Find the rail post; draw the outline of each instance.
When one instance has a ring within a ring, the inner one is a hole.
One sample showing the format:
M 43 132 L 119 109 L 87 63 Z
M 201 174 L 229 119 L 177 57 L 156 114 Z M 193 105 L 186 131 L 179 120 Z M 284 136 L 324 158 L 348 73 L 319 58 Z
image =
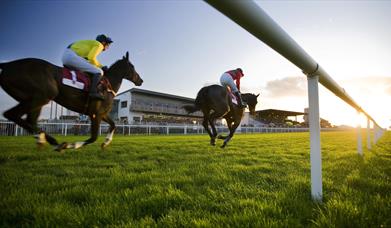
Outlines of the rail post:
M 371 150 L 371 133 L 370 124 L 370 120 L 367 116 L 367 132 L 366 130 L 367 134 L 367 149 L 370 150 Z
M 359 121 L 356 128 L 357 134 L 357 153 L 361 156 L 363 155 L 362 144 L 362 134 L 361 125 Z M 358 111 L 358 115 L 360 114 Z
M 311 190 L 312 198 L 317 201 L 322 201 L 322 168 L 321 155 L 320 132 L 320 125 L 319 102 L 319 90 L 318 88 L 319 76 L 315 75 L 307 76 L 308 86 L 309 112 L 310 143 L 310 153 L 311 175 Z

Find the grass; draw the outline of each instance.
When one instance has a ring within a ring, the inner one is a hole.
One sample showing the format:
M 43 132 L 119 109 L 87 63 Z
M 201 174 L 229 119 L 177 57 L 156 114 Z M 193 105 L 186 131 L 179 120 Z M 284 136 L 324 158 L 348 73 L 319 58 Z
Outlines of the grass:
M 56 153 L 48 146 L 41 149 L 36 149 L 32 137 L 0 137 L 0 227 L 16 226 L 61 227 L 88 226 L 153 227 L 340 227 L 391 227 L 391 132 L 386 134 L 371 151 L 364 150 L 364 157 L 357 156 L 355 132 L 324 132 L 322 136 L 323 180 L 323 204 L 311 201 L 309 151 L 309 133 L 236 135 L 225 150 L 210 146 L 208 136 L 116 136 L 111 146 L 104 151 L 100 151 L 99 142 L 77 150 L 69 150 L 62 154 Z M 84 139 L 79 137 L 60 137 L 61 140 L 74 141 Z

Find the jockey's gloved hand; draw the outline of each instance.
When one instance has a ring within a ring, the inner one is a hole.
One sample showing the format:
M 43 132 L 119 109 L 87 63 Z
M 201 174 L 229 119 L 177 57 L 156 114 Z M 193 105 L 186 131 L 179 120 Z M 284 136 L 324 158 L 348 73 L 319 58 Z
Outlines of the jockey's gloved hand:
M 108 67 L 106 66 L 104 66 L 100 69 L 102 69 L 105 74 L 108 70 Z

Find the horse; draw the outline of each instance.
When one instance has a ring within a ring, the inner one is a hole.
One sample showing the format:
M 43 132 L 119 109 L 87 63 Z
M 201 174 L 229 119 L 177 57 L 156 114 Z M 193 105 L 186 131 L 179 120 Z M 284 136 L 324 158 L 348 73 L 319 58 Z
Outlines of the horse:
M 245 108 L 241 108 L 232 102 L 231 93 L 228 89 L 218 85 L 209 85 L 211 86 L 206 86 L 200 89 L 194 102 L 192 105 L 184 105 L 183 107 L 188 113 L 192 113 L 201 110 L 203 114 L 203 126 L 210 136 L 210 144 L 215 147 L 216 137 L 219 139 L 224 139 L 224 141 L 220 148 L 224 148 L 233 136 L 242 119 Z M 255 108 L 259 94 L 257 95 L 249 93 L 243 93 L 242 96 L 243 101 L 249 106 L 250 114 L 255 115 Z M 218 135 L 215 126 L 215 120 L 221 117 L 225 119 L 230 132 L 228 136 Z M 208 128 L 210 124 L 212 131 Z
M 38 145 L 42 145 L 48 142 L 55 147 L 56 152 L 72 148 L 76 149 L 94 142 L 97 140 L 99 126 L 102 120 L 106 122 L 110 125 L 108 134 L 101 146 L 102 150 L 112 142 L 114 132 L 116 127 L 114 122 L 109 116 L 114 98 L 124 78 L 132 82 L 137 86 L 141 86 L 143 81 L 136 71 L 134 66 L 129 60 L 129 54 L 127 51 L 124 57 L 110 66 L 103 77 L 99 86 L 104 100 L 90 99 L 87 91 L 80 90 L 61 83 L 63 68 L 52 64 L 44 60 L 35 58 L 28 58 L 16 60 L 5 63 L 0 63 L 0 85 L 9 95 L 19 102 L 16 106 L 8 110 L 3 113 L 4 117 L 25 129 L 30 133 L 35 135 Z M 64 142 L 60 144 L 56 139 L 38 128 L 37 121 L 43 106 L 52 100 L 70 110 L 89 116 L 91 123 L 91 134 L 89 139 L 81 142 L 70 143 Z

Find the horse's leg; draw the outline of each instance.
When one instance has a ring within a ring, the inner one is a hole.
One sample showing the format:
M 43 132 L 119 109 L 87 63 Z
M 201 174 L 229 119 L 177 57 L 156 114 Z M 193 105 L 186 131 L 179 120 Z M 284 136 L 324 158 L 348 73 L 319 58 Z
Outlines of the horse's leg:
M 47 142 L 49 142 L 50 145 L 58 145 L 58 143 L 56 139 L 49 135 L 45 132 L 37 127 L 37 122 L 41 109 L 40 107 L 38 110 L 31 111 L 31 112 L 27 114 L 27 116 L 26 120 L 29 124 L 33 125 L 32 126 L 38 133 L 34 135 L 37 141 L 37 145 L 39 146 L 43 145 Z
M 101 144 L 101 148 L 103 149 L 109 145 L 112 141 L 115 129 L 116 128 L 115 125 L 114 121 L 108 116 L 104 116 L 103 119 L 106 122 L 110 125 L 109 132 L 107 135 L 105 140 L 104 143 Z
M 240 123 L 240 119 L 239 121 L 235 121 L 233 125 L 229 128 L 230 132 L 231 133 L 227 136 L 222 145 L 221 148 L 224 148 L 227 144 L 232 138 L 236 130 Z
M 3 113 L 4 117 L 20 126 L 25 129 L 30 133 L 37 133 L 38 130 L 33 127 L 29 122 L 21 118 L 23 115 L 29 113 L 31 109 L 31 105 L 28 103 L 22 102 L 10 109 Z
M 217 131 L 215 125 L 215 119 L 209 118 L 209 123 L 211 127 L 212 131 L 213 138 L 214 142 L 217 136 Z
M 214 135 L 210 137 L 213 138 L 213 143 L 214 143 L 217 136 L 218 134 L 215 126 L 215 122 L 217 118 L 221 117 L 224 113 L 220 112 L 212 111 L 214 112 L 210 114 L 209 119 L 209 123 L 211 127 L 212 131 L 212 135 Z M 212 144 L 214 145 L 216 144 Z
M 210 144 L 214 146 L 215 144 L 215 139 L 212 134 L 212 133 L 209 128 L 208 124 L 209 120 L 209 115 L 205 115 L 204 113 L 204 118 L 202 124 L 205 130 L 206 130 L 210 137 Z
M 231 132 L 232 124 L 232 119 L 228 117 L 226 118 L 225 119 L 227 123 L 227 126 L 230 132 Z M 220 135 L 219 134 L 218 139 L 225 139 L 230 135 L 223 136 L 225 135 Z
M 40 107 L 38 110 L 34 110 L 27 114 L 26 121 L 31 125 L 34 130 L 34 132 L 38 132 L 38 134 L 35 134 L 34 137 L 35 137 L 37 141 L 36 142 L 38 146 L 40 146 L 44 145 L 47 141 L 44 132 L 39 130 L 37 126 L 37 122 L 41 109 Z
M 85 141 L 82 142 L 68 143 L 65 142 L 59 145 L 55 150 L 60 152 L 64 149 L 77 149 L 83 146 L 87 145 L 96 141 L 98 136 L 99 126 L 100 126 L 101 118 L 100 116 L 95 116 L 95 118 L 91 118 L 91 137 Z
M 95 142 L 97 140 L 98 134 L 99 129 L 102 118 L 99 116 L 95 116 L 95 118 L 91 118 L 91 137 L 87 140 L 85 141 L 83 145 L 86 145 Z
M 51 137 L 45 139 L 44 134 L 41 134 L 37 126 L 37 120 L 39 116 L 40 112 L 42 106 L 48 102 L 43 101 L 38 104 L 34 104 L 34 102 L 22 102 L 10 109 L 4 112 L 4 116 L 9 120 L 14 122 L 32 134 L 36 134 L 36 139 L 37 137 L 41 144 L 47 140 L 50 144 L 54 145 L 58 144 L 56 140 Z M 22 116 L 27 114 L 26 119 L 22 119 Z
M 14 122 L 32 134 L 35 134 L 38 141 L 38 143 L 43 143 L 47 141 L 52 145 L 58 145 L 57 141 L 52 137 L 41 132 L 40 131 L 37 126 L 37 122 L 42 106 L 47 103 L 47 100 L 44 100 L 38 103 L 33 101 L 29 102 L 22 102 L 10 109 L 4 112 L 4 116 L 9 120 Z M 26 119 L 22 119 L 23 114 L 27 114 Z

